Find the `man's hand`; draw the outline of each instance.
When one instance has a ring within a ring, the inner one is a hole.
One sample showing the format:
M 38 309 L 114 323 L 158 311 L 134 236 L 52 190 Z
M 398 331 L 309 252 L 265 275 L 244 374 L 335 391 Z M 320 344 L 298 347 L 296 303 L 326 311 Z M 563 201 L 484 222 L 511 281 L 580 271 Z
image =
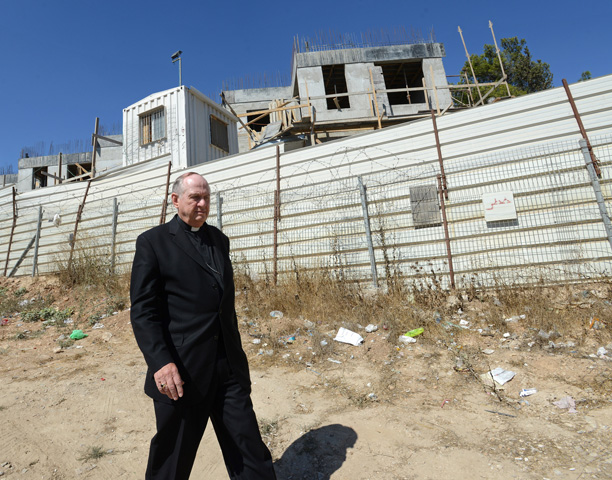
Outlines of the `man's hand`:
M 169 363 L 157 371 L 154 375 L 155 382 L 160 392 L 166 395 L 173 400 L 178 400 L 178 398 L 183 396 L 183 388 L 184 382 L 181 378 L 178 369 L 174 363 Z

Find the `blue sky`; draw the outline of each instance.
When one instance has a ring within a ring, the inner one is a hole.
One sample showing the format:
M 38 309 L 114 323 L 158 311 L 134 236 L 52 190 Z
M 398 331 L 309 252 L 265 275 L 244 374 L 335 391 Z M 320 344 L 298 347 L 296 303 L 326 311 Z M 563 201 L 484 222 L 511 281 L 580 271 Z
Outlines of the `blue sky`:
M 228 2 L 133 0 L 95 2 L 88 0 L 0 0 L 0 168 L 12 165 L 15 172 L 22 148 L 82 142 L 89 146 L 96 115 L 107 129 L 121 128 L 122 109 L 152 93 L 178 85 L 178 64 L 172 64 L 170 55 L 179 49 L 183 51 L 183 83 L 216 98 L 224 81 L 246 78 L 257 79 L 264 74 L 289 76 L 293 37 L 313 37 L 319 32 L 354 33 L 400 29 L 417 29 L 427 34 L 433 27 L 437 41 L 444 43 L 447 55 L 444 62 L 447 75 L 458 74 L 466 58 L 457 27 L 461 26 L 470 53 L 482 53 L 483 44 L 493 42 L 487 21 L 492 20 L 497 39 L 514 36 L 525 38 L 533 56 L 550 64 L 556 87 L 564 77 L 571 83 L 577 81 L 583 71 L 588 70 L 596 77 L 612 73 L 612 27 L 612 0 L 510 2 L 442 1 L 437 2 L 344 0 L 297 2 L 270 0 L 263 2 Z

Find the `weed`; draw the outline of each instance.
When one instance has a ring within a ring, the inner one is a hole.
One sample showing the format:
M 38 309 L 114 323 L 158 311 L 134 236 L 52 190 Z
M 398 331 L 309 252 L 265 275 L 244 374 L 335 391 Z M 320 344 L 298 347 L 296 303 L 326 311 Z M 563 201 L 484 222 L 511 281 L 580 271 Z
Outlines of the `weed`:
M 90 315 L 87 319 L 88 324 L 91 326 L 95 325 L 97 323 L 103 318 L 102 314 L 98 313 L 93 313 L 95 314 Z
M 277 436 L 278 428 L 278 420 L 259 419 L 258 421 L 260 433 L 263 440 L 270 449 L 273 449 L 273 445 L 275 441 L 275 437 Z
M 83 452 L 82 456 L 77 459 L 80 461 L 85 462 L 98 460 L 106 455 L 110 453 L 110 451 L 106 450 L 101 446 L 90 446 Z
M 68 338 L 61 339 L 57 340 L 58 345 L 59 347 L 64 349 L 69 347 L 73 345 L 75 342 L 75 340 L 68 337 Z
M 27 293 L 29 291 L 24 287 L 19 287 L 14 293 L 15 297 L 21 297 Z
M 273 421 L 265 419 L 261 419 L 259 422 L 259 427 L 262 437 L 270 437 L 275 435 L 277 431 L 278 425 L 278 420 Z
M 78 239 L 73 252 L 72 258 L 57 257 L 56 261 L 58 268 L 57 276 L 61 284 L 68 287 L 79 286 L 89 288 L 100 287 L 107 293 L 124 293 L 127 288 L 127 276 L 121 273 L 115 273 L 111 267 L 110 254 L 107 247 L 97 245 L 94 239 L 83 237 Z
M 62 323 L 72 315 L 73 311 L 70 307 L 63 310 L 59 310 L 54 307 L 45 307 L 39 310 L 31 310 L 22 314 L 22 318 L 24 322 L 34 322 L 41 321 L 46 325 L 56 325 L 54 324 Z
M 129 304 L 129 298 L 123 295 L 119 294 L 115 294 L 111 295 L 107 301 L 107 308 L 106 312 L 108 316 L 116 311 L 121 311 L 126 309 Z
M 14 296 L 2 295 L 0 298 L 0 315 L 10 315 L 20 310 L 20 299 Z

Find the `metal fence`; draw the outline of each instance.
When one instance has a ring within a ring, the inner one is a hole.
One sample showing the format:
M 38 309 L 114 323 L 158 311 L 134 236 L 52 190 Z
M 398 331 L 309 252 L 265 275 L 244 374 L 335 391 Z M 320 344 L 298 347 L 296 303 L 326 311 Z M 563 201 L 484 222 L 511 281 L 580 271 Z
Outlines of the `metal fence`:
M 463 159 L 446 166 L 443 184 L 438 164 L 426 162 L 361 176 L 329 174 L 330 181 L 309 183 L 280 193 L 276 233 L 274 227 L 275 210 L 272 184 L 260 190 L 223 192 L 223 229 L 231 238 L 236 263 L 248 263 L 250 272 L 290 272 L 297 268 L 308 269 L 329 268 L 341 271 L 345 278 L 358 280 L 369 279 L 376 284 L 400 273 L 404 278 L 458 286 L 550 282 L 585 281 L 609 276 L 611 272 L 612 238 L 604 223 L 610 206 L 610 173 L 612 136 L 591 139 L 602 175 L 590 175 L 587 166 L 590 159 L 577 142 L 558 143 Z M 515 214 L 508 219 L 487 221 L 485 201 L 498 195 L 511 196 Z M 429 197 L 418 198 L 419 187 L 430 192 Z
M 301 164 L 302 183 L 280 189 L 285 169 L 281 163 L 267 163 L 261 174 L 263 180 L 249 186 L 221 182 L 214 184 L 209 223 L 220 226 L 231 239 L 234 263 L 255 275 L 274 277 L 323 268 L 348 281 L 366 281 L 382 287 L 393 281 L 433 282 L 448 286 L 574 282 L 597 280 L 611 276 L 612 236 L 608 214 L 612 200 L 612 136 L 591 137 L 592 149 L 598 163 L 599 175 L 595 172 L 588 150 L 577 142 L 550 143 L 445 162 L 443 176 L 438 162 L 399 158 L 392 162 L 386 156 L 384 169 L 376 168 L 377 157 L 386 155 L 381 150 L 339 150 L 331 157 Z M 92 190 L 85 196 L 86 183 L 44 190 L 14 202 L 11 188 L 0 189 L 0 254 L 6 274 L 26 275 L 52 272 L 68 257 L 76 234 L 76 247 L 87 248 L 117 270 L 130 269 L 136 235 L 159 223 L 169 176 L 167 159 L 92 182 Z M 361 164 L 358 175 L 351 170 L 353 164 Z M 370 174 L 362 167 L 371 163 Z M 204 172 L 205 165 L 193 169 Z M 81 216 L 75 229 L 80 205 Z

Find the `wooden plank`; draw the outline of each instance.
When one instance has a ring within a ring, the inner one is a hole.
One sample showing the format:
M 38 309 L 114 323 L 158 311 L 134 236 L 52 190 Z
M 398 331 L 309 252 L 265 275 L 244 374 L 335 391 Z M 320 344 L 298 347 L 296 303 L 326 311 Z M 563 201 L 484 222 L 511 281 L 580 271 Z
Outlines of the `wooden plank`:
M 61 183 L 62 178 L 53 174 L 49 174 L 51 173 L 41 171 L 40 173 L 45 176 L 53 178 L 55 180 L 59 180 Z
M 62 161 L 63 159 L 62 152 L 59 153 L 58 166 L 58 173 L 60 178 L 58 179 L 60 184 L 62 183 L 62 177 L 61 179 L 62 171 Z M 55 181 L 54 179 L 54 183 L 55 185 Z
M 305 108 L 309 108 L 311 104 L 307 101 L 306 103 L 302 104 L 286 106 L 273 109 L 250 112 L 242 114 L 235 115 L 239 117 L 244 117 L 253 115 L 262 114 L 273 113 L 277 111 L 291 110 Z
M 380 129 L 382 128 L 381 123 L 381 119 L 378 105 L 376 92 L 373 79 L 372 69 L 369 70 L 370 75 L 372 90 L 372 94 L 374 101 L 375 108 L 377 121 L 378 121 L 378 128 Z
M 438 95 L 436 87 L 433 69 L 432 65 L 430 65 L 430 74 L 434 96 L 436 107 L 437 114 L 439 117 L 440 113 L 440 109 Z
M 294 100 L 290 100 L 285 102 L 279 108 L 275 108 L 267 110 L 263 113 L 252 120 L 247 122 L 247 123 L 242 125 L 239 129 L 244 128 L 255 122 L 256 122 L 267 115 L 282 110 L 282 106 L 283 107 Z M 243 116 L 251 116 L 256 114 L 259 112 L 250 112 L 246 114 L 240 114 Z
M 92 147 L 93 145 L 92 157 L 91 178 L 95 178 L 96 161 L 97 147 L 96 149 L 97 143 L 96 138 L 98 134 L 99 124 L 99 117 L 97 117 L 96 116 L 94 133 L 92 137 Z
M 94 133 L 93 135 L 92 133 L 93 138 L 98 139 L 102 139 L 111 143 L 116 144 L 120 146 L 123 146 L 123 143 L 120 141 L 104 136 Z

